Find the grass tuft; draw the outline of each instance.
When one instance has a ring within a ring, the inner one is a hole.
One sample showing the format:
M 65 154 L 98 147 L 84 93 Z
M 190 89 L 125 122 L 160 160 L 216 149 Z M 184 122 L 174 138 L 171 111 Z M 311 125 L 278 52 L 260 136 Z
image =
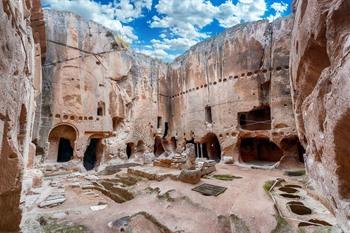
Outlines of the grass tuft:
M 220 180 L 227 181 L 231 181 L 235 179 L 240 179 L 243 177 L 236 176 L 225 174 L 215 174 L 217 175 L 213 175 L 213 178 Z
M 269 192 L 271 188 L 274 183 L 274 181 L 270 180 L 271 181 L 266 181 L 263 186 L 263 188 L 265 191 L 265 192 L 269 193 Z

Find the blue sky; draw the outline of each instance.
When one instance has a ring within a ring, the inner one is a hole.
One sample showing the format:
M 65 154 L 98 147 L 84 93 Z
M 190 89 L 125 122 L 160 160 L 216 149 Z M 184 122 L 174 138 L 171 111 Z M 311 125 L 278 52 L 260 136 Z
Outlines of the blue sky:
M 92 20 L 105 26 L 121 36 L 124 40 L 128 42 L 134 50 L 165 61 L 171 61 L 195 44 L 211 36 L 216 35 L 226 29 L 240 23 L 254 21 L 261 19 L 265 19 L 272 20 L 279 17 L 291 14 L 291 0 L 42 0 L 43 7 L 59 10 L 71 11 L 89 20 Z

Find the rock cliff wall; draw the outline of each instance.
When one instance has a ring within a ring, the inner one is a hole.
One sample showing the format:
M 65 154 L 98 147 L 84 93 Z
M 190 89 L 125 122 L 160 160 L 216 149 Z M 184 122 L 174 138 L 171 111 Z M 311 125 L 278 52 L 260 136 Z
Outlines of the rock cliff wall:
M 215 134 L 219 139 L 223 155 L 235 156 L 236 160 L 240 159 L 238 153 L 241 138 L 267 138 L 282 148 L 286 141 L 296 140 L 296 133 L 290 93 L 289 76 L 289 58 L 290 40 L 293 23 L 293 18 L 289 17 L 273 22 L 261 21 L 239 25 L 227 30 L 218 36 L 196 45 L 170 65 L 171 113 L 171 126 L 170 135 L 183 142 L 193 140 L 199 143 L 206 141 L 206 135 Z M 264 116 L 251 117 L 243 122 L 242 117 L 249 117 L 248 113 L 256 110 L 260 111 Z M 209 113 L 211 119 L 206 119 Z
M 209 145 L 211 140 L 218 140 L 216 160 L 220 160 L 222 155 L 235 156 L 236 160 L 240 160 L 239 152 L 242 139 L 260 138 L 283 150 L 279 156 L 297 155 L 297 139 L 290 95 L 289 74 L 289 51 L 292 17 L 278 20 L 271 24 L 266 21 L 244 24 L 228 30 L 216 37 L 195 46 L 173 63 L 169 65 L 123 48 L 115 39 L 112 33 L 98 24 L 86 21 L 71 13 L 47 10 L 45 14 L 47 41 L 47 53 L 44 68 L 41 138 L 40 145 L 50 160 L 56 161 L 61 139 L 69 139 L 75 158 L 83 159 L 92 138 L 107 139 L 103 141 L 105 149 L 98 162 L 114 158 L 123 159 L 130 157 L 137 151 L 151 151 L 158 155 L 166 150 L 181 149 L 186 141 Z M 70 135 L 62 136 L 61 127 L 70 127 Z M 206 108 L 210 108 L 210 120 L 206 119 Z M 99 103 L 103 108 L 103 114 L 99 113 Z
M 215 37 L 197 44 L 169 65 L 127 49 L 110 31 L 98 24 L 86 21 L 72 13 L 42 10 L 39 0 L 14 1 L 2 0 L 0 4 L 0 69 L 0 211 L 0 226 L 0 231 L 17 231 L 21 218 L 20 199 L 23 175 L 35 165 L 35 153 L 42 154 L 47 161 L 82 161 L 86 169 L 92 169 L 105 162 L 112 160 L 123 160 L 138 154 L 142 157 L 145 151 L 154 152 L 157 156 L 166 150 L 181 150 L 186 142 L 194 143 L 197 156 L 221 161 L 223 155 L 233 157 L 236 162 L 245 162 L 258 159 L 268 162 L 275 162 L 287 157 L 302 161 L 305 157 L 308 172 L 325 202 L 334 210 L 338 221 L 345 231 L 350 231 L 350 174 L 350 150 L 347 144 L 350 140 L 350 82 L 347 74 L 350 69 L 350 2 L 345 0 L 328 1 L 300 0 L 294 2 L 295 17 L 281 18 L 272 23 L 262 21 L 238 25 Z M 95 161 L 87 158 L 92 147 L 95 147 Z M 60 148 L 63 155 L 68 157 L 58 157 Z M 307 151 L 303 157 L 303 146 Z
M 304 0 L 295 1 L 295 21 L 292 35 L 290 67 L 293 90 L 294 109 L 299 136 L 306 149 L 307 158 L 306 165 L 310 176 L 317 186 L 320 193 L 334 210 L 340 223 L 346 231 L 350 231 L 350 149 L 349 145 L 350 139 L 350 82 L 349 78 L 350 62 L 350 2 L 345 0 L 330 1 Z
M 34 118 L 34 114 L 36 106 L 35 101 L 35 93 L 40 93 L 40 88 L 36 89 L 34 83 L 40 79 L 41 71 L 41 61 L 38 62 L 35 55 L 41 57 L 41 52 L 37 52 L 40 46 L 33 40 L 31 22 L 31 10 L 40 10 L 36 6 L 32 6 L 32 1 L 14 1 L 4 0 L 0 2 L 0 68 L 0 150 L 0 232 L 13 232 L 18 230 L 21 217 L 20 198 L 22 187 L 22 180 L 24 172 L 24 167 L 28 166 L 29 157 L 33 157 L 35 149 L 31 150 L 35 145 L 31 143 L 32 137 Z
M 41 128 L 41 139 L 40 144 L 48 156 L 49 160 L 56 161 L 61 138 L 69 139 L 75 158 L 82 159 L 92 138 L 100 139 L 105 149 L 98 162 L 112 158 L 116 156 L 125 158 L 127 143 L 136 143 L 141 140 L 151 147 L 153 135 L 156 131 L 156 127 L 152 130 L 158 115 L 166 115 L 163 98 L 158 98 L 162 80 L 166 80 L 167 66 L 160 62 L 140 54 L 136 54 L 124 48 L 109 30 L 95 23 L 86 21 L 72 13 L 47 10 L 45 14 L 45 19 L 48 45 L 46 60 L 43 66 L 43 112 Z M 70 135 L 62 135 L 62 127 L 70 127 Z M 108 137 L 109 141 L 103 140 Z

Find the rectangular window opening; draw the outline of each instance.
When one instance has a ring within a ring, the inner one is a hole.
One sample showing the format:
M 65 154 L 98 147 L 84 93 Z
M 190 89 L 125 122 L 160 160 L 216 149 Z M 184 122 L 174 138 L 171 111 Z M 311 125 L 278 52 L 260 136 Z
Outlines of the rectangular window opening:
M 205 107 L 205 118 L 206 122 L 211 123 L 212 123 L 212 111 L 210 106 L 206 106 L 208 107 Z
M 161 126 L 162 117 L 157 117 L 157 128 L 159 129 Z

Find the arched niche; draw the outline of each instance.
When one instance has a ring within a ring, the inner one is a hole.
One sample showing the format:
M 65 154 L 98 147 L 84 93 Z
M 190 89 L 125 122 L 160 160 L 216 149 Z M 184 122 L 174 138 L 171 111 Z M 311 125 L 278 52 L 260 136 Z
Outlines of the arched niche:
M 50 131 L 48 141 L 49 139 L 49 152 L 48 159 L 53 161 L 62 162 L 66 162 L 70 161 L 73 157 L 74 156 L 75 142 L 78 136 L 77 130 L 73 126 L 66 124 L 61 124 L 56 126 Z

